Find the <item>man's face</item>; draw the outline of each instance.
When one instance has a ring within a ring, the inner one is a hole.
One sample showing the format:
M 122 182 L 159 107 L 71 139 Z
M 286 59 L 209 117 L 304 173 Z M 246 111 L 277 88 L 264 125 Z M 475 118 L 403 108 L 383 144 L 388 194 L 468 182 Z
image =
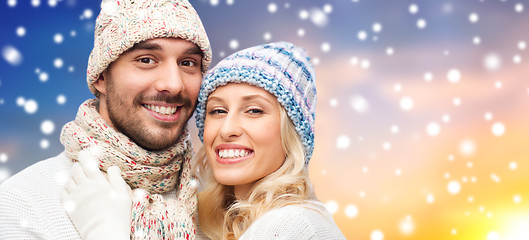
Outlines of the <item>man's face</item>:
M 168 38 L 157 38 L 140 43 L 124 53 L 104 71 L 95 85 L 99 92 L 100 103 L 99 111 L 103 119 L 113 127 L 127 136 L 137 144 L 142 147 L 149 150 L 161 150 L 173 145 L 180 135 L 188 120 L 193 114 L 202 79 L 202 52 L 195 44 L 185 40 Z

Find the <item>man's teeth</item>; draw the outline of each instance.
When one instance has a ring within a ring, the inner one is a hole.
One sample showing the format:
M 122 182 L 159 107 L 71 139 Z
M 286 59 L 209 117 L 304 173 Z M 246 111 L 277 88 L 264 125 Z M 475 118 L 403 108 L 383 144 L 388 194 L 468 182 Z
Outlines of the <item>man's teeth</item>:
M 159 114 L 166 115 L 171 115 L 177 112 L 177 107 L 171 107 L 157 106 L 145 104 L 144 106 L 149 109 Z
M 222 149 L 224 150 L 219 150 L 219 157 L 222 158 L 233 158 L 244 157 L 250 154 L 252 152 L 248 150 L 238 149 Z

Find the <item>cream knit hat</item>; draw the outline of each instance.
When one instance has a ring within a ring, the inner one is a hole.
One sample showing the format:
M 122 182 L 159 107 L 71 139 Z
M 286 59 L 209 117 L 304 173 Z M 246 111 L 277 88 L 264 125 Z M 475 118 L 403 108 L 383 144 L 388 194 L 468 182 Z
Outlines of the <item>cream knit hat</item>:
M 87 81 L 90 91 L 96 96 L 100 93 L 93 85 L 98 79 L 101 73 L 124 52 L 138 43 L 147 40 L 157 38 L 180 38 L 191 42 L 197 45 L 203 51 L 202 68 L 203 72 L 206 72 L 211 62 L 212 56 L 209 40 L 202 23 L 197 13 L 188 0 L 103 0 L 101 4 L 101 10 L 96 22 L 94 38 L 94 47 L 89 58 L 87 72 Z

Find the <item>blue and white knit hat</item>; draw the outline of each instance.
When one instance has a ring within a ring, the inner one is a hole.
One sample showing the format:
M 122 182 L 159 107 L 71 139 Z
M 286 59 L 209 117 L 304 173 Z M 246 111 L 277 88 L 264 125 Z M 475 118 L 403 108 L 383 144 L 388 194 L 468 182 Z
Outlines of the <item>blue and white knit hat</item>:
M 231 83 L 247 83 L 262 88 L 277 97 L 278 102 L 284 107 L 302 140 L 305 150 L 305 164 L 308 165 L 314 149 L 314 138 L 316 95 L 315 74 L 308 55 L 304 49 L 287 42 L 275 42 L 268 44 L 256 46 L 236 52 L 218 63 L 215 67 L 208 72 L 204 78 L 199 95 L 195 118 L 201 141 L 203 141 L 204 126 L 206 111 L 206 103 L 209 95 L 219 87 Z

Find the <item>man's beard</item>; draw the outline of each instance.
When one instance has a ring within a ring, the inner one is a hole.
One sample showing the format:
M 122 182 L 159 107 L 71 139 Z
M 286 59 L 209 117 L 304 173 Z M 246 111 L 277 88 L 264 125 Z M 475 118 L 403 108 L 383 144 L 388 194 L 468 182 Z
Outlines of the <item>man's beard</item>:
M 127 106 L 123 99 L 116 90 L 110 78 L 108 80 L 106 102 L 108 114 L 110 120 L 115 129 L 119 131 L 128 137 L 139 146 L 145 149 L 154 151 L 166 149 L 175 144 L 178 139 L 181 135 L 191 115 L 179 118 L 184 121 L 172 122 L 161 122 L 157 125 L 168 131 L 156 134 L 152 131 L 150 131 L 142 119 L 137 117 L 137 111 L 143 111 L 141 103 L 146 98 L 142 95 L 136 96 L 131 106 Z M 159 94 L 149 99 L 159 102 L 176 103 L 184 104 L 182 107 L 193 107 L 191 101 L 179 95 L 171 97 L 166 95 Z M 187 113 L 181 109 L 180 116 Z

